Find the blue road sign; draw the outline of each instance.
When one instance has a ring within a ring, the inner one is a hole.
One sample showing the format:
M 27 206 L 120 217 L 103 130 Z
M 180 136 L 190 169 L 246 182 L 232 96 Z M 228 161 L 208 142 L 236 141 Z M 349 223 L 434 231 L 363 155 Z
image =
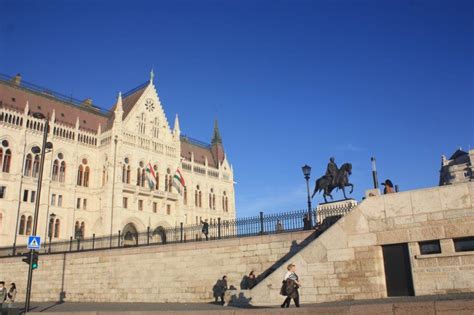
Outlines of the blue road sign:
M 29 235 L 28 240 L 27 248 L 31 250 L 38 250 L 40 249 L 41 241 L 41 237 L 39 236 L 30 236 Z

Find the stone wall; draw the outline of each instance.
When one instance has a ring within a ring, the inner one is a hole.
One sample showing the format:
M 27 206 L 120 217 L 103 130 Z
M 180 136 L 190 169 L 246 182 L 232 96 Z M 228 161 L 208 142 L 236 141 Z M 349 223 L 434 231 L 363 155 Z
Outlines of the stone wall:
M 61 290 L 66 293 L 66 301 L 123 302 L 210 302 L 213 298 L 213 286 L 222 275 L 227 275 L 229 284 L 239 288 L 242 278 L 252 270 L 259 274 L 266 270 L 286 255 L 290 255 L 300 249 L 302 241 L 310 236 L 312 232 L 295 232 L 253 237 L 215 241 L 104 250 L 65 254 L 41 255 L 39 261 L 39 268 L 34 272 L 32 301 L 58 301 Z M 0 278 L 8 283 L 15 282 L 19 291 L 17 301 L 24 301 L 27 270 L 27 265 L 19 257 L 0 259 Z
M 303 284 L 300 292 L 302 302 L 324 302 L 337 300 L 382 298 L 387 296 L 382 246 L 386 244 L 408 243 L 412 268 L 415 295 L 438 294 L 474 291 L 474 252 L 454 253 L 452 237 L 474 236 L 474 183 L 466 183 L 427 189 L 417 190 L 367 198 L 353 210 L 291 259 L 297 266 L 297 271 Z M 249 297 L 255 305 L 274 305 L 282 301 L 279 290 L 283 276 L 286 270 L 284 265 L 251 290 Z M 442 253 L 433 255 L 420 255 L 418 242 L 426 240 L 440 240 L 442 247 Z

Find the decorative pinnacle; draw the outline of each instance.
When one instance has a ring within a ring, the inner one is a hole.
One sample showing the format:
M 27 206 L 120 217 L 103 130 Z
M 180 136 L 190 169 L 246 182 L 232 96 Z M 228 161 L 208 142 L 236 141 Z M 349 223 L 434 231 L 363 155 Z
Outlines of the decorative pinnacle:
M 222 144 L 222 139 L 219 131 L 218 124 L 217 118 L 214 123 L 214 130 L 213 137 L 211 141 L 211 144 Z
M 153 67 L 150 72 L 150 83 L 153 83 L 154 77 L 154 72 Z

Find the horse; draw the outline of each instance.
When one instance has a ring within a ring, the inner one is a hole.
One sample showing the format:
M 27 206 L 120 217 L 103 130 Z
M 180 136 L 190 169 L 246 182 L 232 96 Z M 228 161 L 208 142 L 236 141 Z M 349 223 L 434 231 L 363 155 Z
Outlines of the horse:
M 345 199 L 348 199 L 345 192 L 345 187 L 351 187 L 350 194 L 353 192 L 353 185 L 349 181 L 349 175 L 351 175 L 352 169 L 352 163 L 344 163 L 338 170 L 336 176 L 334 180 L 334 184 L 331 183 L 331 179 L 326 176 L 323 176 L 316 180 L 315 187 L 314 191 L 311 198 L 313 198 L 316 193 L 323 191 L 323 197 L 326 203 L 327 203 L 326 195 L 333 199 L 331 193 L 335 187 L 342 190 Z

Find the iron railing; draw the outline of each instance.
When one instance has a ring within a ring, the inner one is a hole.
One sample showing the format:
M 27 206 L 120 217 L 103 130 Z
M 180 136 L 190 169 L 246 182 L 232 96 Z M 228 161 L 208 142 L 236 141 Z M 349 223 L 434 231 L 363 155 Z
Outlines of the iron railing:
M 245 237 L 298 231 L 313 228 L 305 225 L 308 210 L 299 210 L 297 211 L 268 214 L 261 213 L 257 216 L 239 218 L 232 220 L 224 220 L 218 219 L 209 223 L 207 237 L 203 230 L 204 224 L 196 224 L 186 226 L 182 225 L 171 228 L 164 228 L 160 227 L 153 229 L 149 227 L 144 232 L 121 231 L 111 236 L 106 236 L 86 238 L 72 238 L 68 240 L 49 243 L 44 242 L 39 254 L 50 254 L 83 251 L 98 250 L 136 246 L 141 246 L 190 242 Z M 313 222 L 317 222 L 314 228 L 319 229 L 322 225 L 326 228 L 352 209 L 352 204 L 346 204 L 316 214 L 316 210 L 312 211 Z M 20 255 L 28 251 L 25 245 L 14 248 L 10 247 L 0 248 L 0 258 Z M 317 216 L 318 220 L 314 220 Z

